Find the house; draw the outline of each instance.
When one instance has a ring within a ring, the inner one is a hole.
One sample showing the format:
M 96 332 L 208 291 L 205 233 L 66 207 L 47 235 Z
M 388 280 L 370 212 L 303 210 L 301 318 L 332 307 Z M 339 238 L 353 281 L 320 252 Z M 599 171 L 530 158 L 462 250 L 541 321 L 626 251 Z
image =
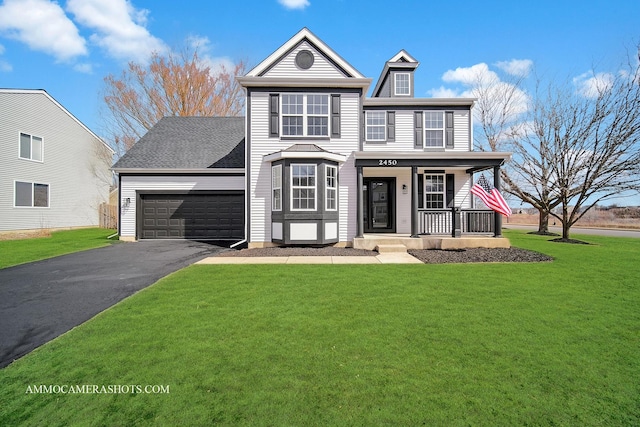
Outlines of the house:
M 409 247 L 432 247 L 509 246 L 508 240 L 501 237 L 501 217 L 486 209 L 475 209 L 470 191 L 474 173 L 489 169 L 494 173 L 494 186 L 499 187 L 500 166 L 511 157 L 509 153 L 473 151 L 472 110 L 475 100 L 466 98 L 436 99 L 414 97 L 414 75 L 419 62 L 403 49 L 386 62 L 370 97 L 365 96 L 373 80 L 364 76 L 305 27 L 245 75 L 236 79 L 246 90 L 246 113 L 241 132 L 233 135 L 222 127 L 229 119 L 199 118 L 212 125 L 207 135 L 193 136 L 198 130 L 184 118 L 173 118 L 173 126 L 183 126 L 182 132 L 173 132 L 171 142 L 162 140 L 170 135 L 164 118 L 138 144 L 155 141 L 158 150 L 147 149 L 157 157 L 152 162 L 132 149 L 114 168 L 121 174 L 123 210 L 121 236 L 127 238 L 170 237 L 169 230 L 146 233 L 144 228 L 158 223 L 139 207 L 152 189 L 157 194 L 234 191 L 244 193 L 243 215 L 246 219 L 243 233 L 235 233 L 236 238 L 246 239 L 250 248 L 280 245 L 335 245 L 374 248 L 378 237 L 394 238 Z M 217 202 L 203 218 L 184 218 L 178 210 L 162 220 L 161 224 L 198 221 L 203 229 L 196 236 L 206 235 L 208 215 L 217 215 Z M 229 169 L 210 166 L 225 152 L 240 151 L 239 138 L 246 158 Z M 184 163 L 173 163 L 172 153 L 164 153 L 166 146 L 181 147 Z M 173 237 L 192 237 L 184 229 Z M 133 156 L 136 164 L 136 179 L 132 174 Z M 214 237 L 225 237 L 214 231 Z
M 95 226 L 99 224 L 98 205 L 107 201 L 112 177 L 110 169 L 114 152 L 105 142 L 84 125 L 44 90 L 0 89 L 0 231 L 36 229 L 52 229 Z

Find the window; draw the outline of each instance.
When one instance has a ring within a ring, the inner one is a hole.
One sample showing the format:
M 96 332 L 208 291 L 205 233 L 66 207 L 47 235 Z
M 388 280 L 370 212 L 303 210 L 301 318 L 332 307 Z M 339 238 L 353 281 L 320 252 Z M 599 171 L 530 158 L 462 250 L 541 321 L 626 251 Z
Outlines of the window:
M 326 193 L 325 210 L 332 211 L 337 210 L 337 167 L 333 166 L 325 166 L 326 176 Z
M 43 161 L 43 142 L 42 138 L 23 133 L 20 133 L 19 152 L 19 157 L 23 159 L 31 160 L 41 162 Z
M 425 135 L 424 144 L 426 148 L 438 147 L 439 148 L 444 147 L 444 118 L 443 120 L 444 113 L 440 111 L 424 111 Z
M 282 131 L 283 135 L 303 135 L 303 117 L 304 119 L 303 110 L 303 95 L 282 95 Z
M 291 167 L 291 210 L 316 210 L 316 165 L 292 164 Z
M 282 94 L 282 136 L 329 136 L 329 95 L 317 94 Z
M 410 95 L 410 73 L 395 73 L 395 95 Z
M 282 165 L 277 165 L 272 167 L 272 211 L 282 211 Z
M 366 141 L 386 141 L 386 111 L 367 111 L 366 114 Z
M 15 181 L 15 207 L 49 207 L 49 184 L 44 184 L 27 182 Z
M 425 200 L 424 207 L 428 209 L 443 209 L 445 206 L 445 179 L 444 175 L 430 175 L 424 174 L 424 184 Z

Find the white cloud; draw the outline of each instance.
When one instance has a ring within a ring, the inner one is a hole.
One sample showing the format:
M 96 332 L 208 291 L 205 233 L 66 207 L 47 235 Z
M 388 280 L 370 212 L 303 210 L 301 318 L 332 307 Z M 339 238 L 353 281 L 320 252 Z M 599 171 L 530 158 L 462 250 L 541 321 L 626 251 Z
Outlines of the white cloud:
M 286 8 L 289 9 L 303 9 L 309 6 L 310 6 L 310 2 L 307 0 L 278 0 L 278 2 Z
M 59 61 L 67 61 L 78 56 L 87 54 L 86 42 L 79 34 L 77 27 L 66 15 L 58 3 L 46 0 L 5 0 L 4 4 L 0 6 L 0 31 L 4 31 L 9 37 L 15 39 L 28 45 L 31 49 L 44 52 L 52 55 Z
M 581 95 L 588 98 L 596 98 L 599 94 L 608 90 L 612 87 L 614 80 L 614 75 L 610 73 L 601 73 L 595 74 L 592 72 L 586 72 L 574 78 L 573 82 L 576 87 L 577 92 Z
M 499 78 L 497 74 L 489 69 L 488 65 L 484 63 L 480 63 L 469 67 L 460 67 L 453 70 L 449 70 L 444 73 L 442 77 L 443 81 L 451 83 L 459 83 L 470 87 L 475 85 L 479 82 L 484 82 L 499 81 Z
M 507 122 L 515 122 L 520 115 L 529 109 L 529 97 L 526 92 L 507 81 L 503 81 L 497 73 L 489 68 L 486 63 L 480 63 L 469 67 L 459 67 L 454 70 L 447 70 L 442 77 L 443 82 L 458 86 L 453 88 L 441 87 L 427 91 L 433 97 L 453 97 L 476 98 L 478 105 L 474 110 L 478 124 L 480 119 L 479 114 L 483 111 L 487 114 L 495 115 L 494 122 L 499 121 L 499 108 L 492 107 L 492 103 L 509 102 Z
M 67 8 L 75 17 L 79 23 L 96 31 L 90 38 L 90 40 L 105 49 L 112 57 L 122 60 L 132 60 L 140 62 L 146 62 L 153 52 L 166 52 L 166 46 L 161 40 L 151 35 L 145 27 L 148 17 L 148 9 L 136 10 L 128 0 L 68 0 Z
M 512 61 L 501 61 L 496 63 L 495 65 L 507 73 L 513 76 L 520 77 L 527 77 L 531 71 L 533 65 L 533 61 L 526 59 L 521 60 L 515 59 L 510 60 Z
M 456 90 L 441 86 L 438 88 L 432 89 L 428 91 L 428 93 L 431 97 L 436 98 L 454 98 L 461 97 L 461 94 Z

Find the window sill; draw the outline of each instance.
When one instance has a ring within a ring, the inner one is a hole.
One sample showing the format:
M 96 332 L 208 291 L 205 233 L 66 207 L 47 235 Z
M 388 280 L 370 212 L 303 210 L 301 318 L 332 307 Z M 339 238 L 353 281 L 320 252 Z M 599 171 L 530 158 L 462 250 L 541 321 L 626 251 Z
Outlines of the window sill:
M 328 136 L 281 136 L 280 139 L 282 141 L 290 141 L 303 140 L 307 140 L 312 141 L 310 140 L 319 141 L 329 141 L 331 138 Z

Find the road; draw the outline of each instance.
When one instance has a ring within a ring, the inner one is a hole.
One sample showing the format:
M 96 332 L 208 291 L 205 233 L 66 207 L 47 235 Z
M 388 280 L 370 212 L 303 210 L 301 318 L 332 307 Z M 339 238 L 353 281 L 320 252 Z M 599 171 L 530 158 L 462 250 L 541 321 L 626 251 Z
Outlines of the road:
M 621 237 L 640 238 L 640 230 L 618 229 L 596 228 L 588 228 L 572 227 L 570 233 L 570 237 L 576 234 L 591 235 L 596 235 L 614 237 Z M 538 227 L 533 225 L 509 224 L 503 221 L 503 228 L 521 229 L 534 231 L 538 229 Z M 562 234 L 562 228 L 557 226 L 550 226 L 548 231 L 560 234 Z

